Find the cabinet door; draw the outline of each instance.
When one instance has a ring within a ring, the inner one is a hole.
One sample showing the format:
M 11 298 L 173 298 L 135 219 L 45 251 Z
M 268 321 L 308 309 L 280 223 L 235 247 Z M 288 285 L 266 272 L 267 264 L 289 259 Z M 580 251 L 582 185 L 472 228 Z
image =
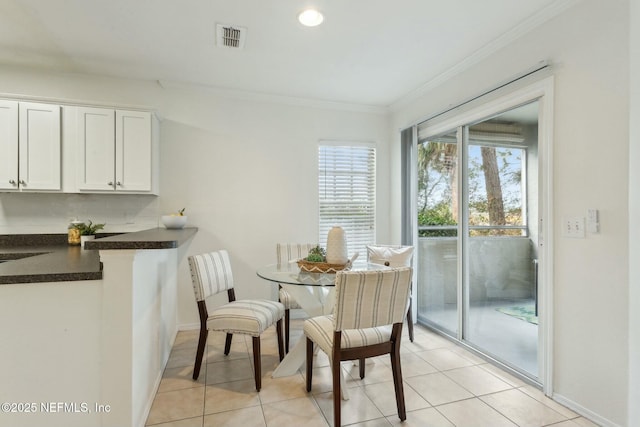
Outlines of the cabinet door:
M 13 101 L 0 101 L 0 190 L 17 190 L 18 186 L 18 103 Z
M 76 181 L 78 190 L 92 190 L 113 191 L 115 187 L 115 179 L 114 110 L 99 108 L 79 107 L 77 111 L 78 127 L 76 159 Z
M 147 112 L 116 110 L 116 187 L 116 191 L 147 192 L 152 191 L 152 155 L 151 114 Z
M 59 105 L 19 102 L 19 174 L 20 186 L 23 191 L 36 190 L 61 190 L 61 158 L 60 109 Z

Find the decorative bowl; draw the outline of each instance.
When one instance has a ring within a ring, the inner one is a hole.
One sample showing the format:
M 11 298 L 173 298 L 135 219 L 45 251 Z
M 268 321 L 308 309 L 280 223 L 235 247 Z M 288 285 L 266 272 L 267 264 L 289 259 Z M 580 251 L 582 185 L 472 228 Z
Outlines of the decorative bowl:
M 163 224 L 167 229 L 183 229 L 187 222 L 187 216 L 173 215 L 164 215 L 160 218 Z
M 343 270 L 349 270 L 351 267 L 351 260 L 343 264 L 332 264 L 324 262 L 310 262 L 305 259 L 296 260 L 301 272 L 314 273 L 327 273 L 331 274 Z

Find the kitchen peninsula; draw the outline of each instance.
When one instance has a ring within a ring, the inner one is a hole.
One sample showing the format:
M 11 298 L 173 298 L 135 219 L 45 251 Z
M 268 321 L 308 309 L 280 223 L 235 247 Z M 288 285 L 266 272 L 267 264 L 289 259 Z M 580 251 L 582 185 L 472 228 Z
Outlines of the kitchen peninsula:
M 0 278 L 0 343 L 0 402 L 15 403 L 15 411 L 0 413 L 0 425 L 25 426 L 39 425 L 58 426 L 143 426 L 177 332 L 176 315 L 177 269 L 198 229 L 188 228 L 181 230 L 154 229 L 103 237 L 87 243 L 84 249 L 66 245 L 66 235 L 0 235 L 0 262 Z

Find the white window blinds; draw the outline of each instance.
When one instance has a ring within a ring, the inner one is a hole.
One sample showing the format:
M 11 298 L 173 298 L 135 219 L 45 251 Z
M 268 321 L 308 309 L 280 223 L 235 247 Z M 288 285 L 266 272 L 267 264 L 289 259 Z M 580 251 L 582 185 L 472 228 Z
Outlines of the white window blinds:
M 326 248 L 326 240 L 329 229 L 334 226 L 339 226 L 344 229 L 347 237 L 349 258 L 356 252 L 360 252 L 360 259 L 366 258 L 366 246 L 375 242 L 375 149 L 373 145 L 328 144 L 321 142 L 319 149 L 319 237 L 320 245 Z

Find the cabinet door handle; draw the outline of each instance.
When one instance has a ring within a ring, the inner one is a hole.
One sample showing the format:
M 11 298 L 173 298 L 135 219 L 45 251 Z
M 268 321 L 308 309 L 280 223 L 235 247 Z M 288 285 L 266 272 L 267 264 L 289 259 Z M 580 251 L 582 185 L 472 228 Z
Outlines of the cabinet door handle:
M 16 181 L 12 179 L 10 179 L 9 182 L 9 184 L 14 185 L 16 185 Z
M 118 186 L 122 186 L 121 182 L 119 181 L 117 181 L 116 184 Z
M 108 185 L 109 186 L 113 186 L 113 182 L 112 181 L 108 182 L 107 186 Z
M 28 185 L 27 184 L 25 180 L 20 180 L 19 183 L 24 186 Z

